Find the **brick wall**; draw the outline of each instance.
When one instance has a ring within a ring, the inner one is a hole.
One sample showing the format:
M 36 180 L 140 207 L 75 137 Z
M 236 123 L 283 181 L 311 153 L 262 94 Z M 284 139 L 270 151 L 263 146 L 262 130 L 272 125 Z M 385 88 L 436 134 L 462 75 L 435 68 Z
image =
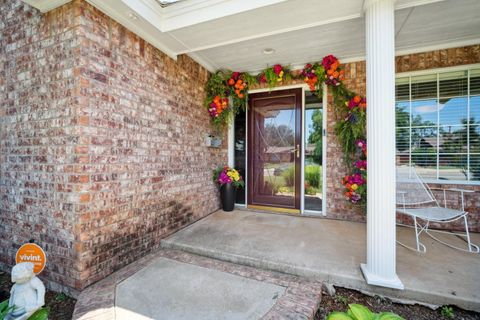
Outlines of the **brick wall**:
M 0 186 L 1 190 L 0 225 L 0 269 L 7 269 L 12 265 L 15 250 L 32 237 L 47 251 L 48 265 L 42 275 L 54 289 L 68 291 L 72 294 L 157 248 L 162 237 L 218 209 L 217 193 L 211 178 L 211 169 L 226 162 L 226 144 L 218 149 L 204 147 L 204 135 L 211 132 L 209 117 L 203 106 L 204 85 L 208 75 L 206 70 L 184 55 L 174 61 L 85 2 L 76 1 L 43 15 L 20 1 L 0 0 L 1 77 L 0 120 Z
M 73 11 L 74 5 L 67 5 L 43 16 L 34 9 L 20 1 L 0 0 L 0 215 L 0 268 L 4 270 L 13 264 L 15 251 L 22 244 L 33 238 L 47 251 L 48 265 L 42 275 L 50 280 L 50 285 L 57 289 L 62 285 L 73 287 L 76 278 L 74 244 L 75 240 L 74 231 L 79 200 L 75 190 L 79 185 L 71 179 L 77 159 L 75 152 L 80 139 L 80 133 L 76 124 L 79 119 L 76 113 L 76 93 L 79 83 L 73 75 L 79 54 L 79 42 L 73 27 L 78 23 L 78 15 Z

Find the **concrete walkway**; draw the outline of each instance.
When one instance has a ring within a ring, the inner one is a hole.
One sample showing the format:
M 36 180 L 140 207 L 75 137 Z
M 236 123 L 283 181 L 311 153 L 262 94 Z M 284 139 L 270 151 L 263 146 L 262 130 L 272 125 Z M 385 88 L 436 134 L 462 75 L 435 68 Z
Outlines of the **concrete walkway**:
M 135 262 L 82 291 L 77 301 L 73 317 L 74 320 L 131 320 L 154 319 L 168 320 L 213 319 L 263 319 L 267 320 L 280 319 L 312 319 L 320 304 L 322 284 L 316 281 L 305 280 L 298 277 L 220 261 L 173 250 L 162 250 Z
M 423 237 L 422 242 L 427 246 L 427 254 L 421 254 L 397 245 L 397 271 L 406 288 L 401 291 L 366 285 L 359 267 L 365 260 L 366 224 L 314 218 L 307 218 L 237 210 L 230 213 L 219 211 L 173 235 L 161 243 L 163 247 L 177 249 L 225 261 L 312 278 L 336 285 L 399 299 L 415 301 L 435 305 L 454 304 L 466 309 L 480 311 L 480 255 L 467 253 L 452 249 L 434 241 L 428 237 Z M 415 234 L 411 228 L 399 227 L 397 233 L 398 239 L 403 242 L 413 244 Z M 474 243 L 480 243 L 480 235 L 475 233 L 472 237 Z

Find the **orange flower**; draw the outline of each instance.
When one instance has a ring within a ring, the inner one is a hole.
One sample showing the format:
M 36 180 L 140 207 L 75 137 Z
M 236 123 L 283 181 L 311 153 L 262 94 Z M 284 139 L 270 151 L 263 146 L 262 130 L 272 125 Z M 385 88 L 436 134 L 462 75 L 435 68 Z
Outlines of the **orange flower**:
M 240 93 L 239 95 L 238 93 L 238 96 L 240 99 L 244 98 L 244 94 Z
M 357 104 L 361 101 L 361 97 L 357 95 L 353 98 L 353 99 L 356 104 L 357 102 Z
M 231 86 L 235 84 L 235 80 L 231 78 L 228 80 L 228 84 Z

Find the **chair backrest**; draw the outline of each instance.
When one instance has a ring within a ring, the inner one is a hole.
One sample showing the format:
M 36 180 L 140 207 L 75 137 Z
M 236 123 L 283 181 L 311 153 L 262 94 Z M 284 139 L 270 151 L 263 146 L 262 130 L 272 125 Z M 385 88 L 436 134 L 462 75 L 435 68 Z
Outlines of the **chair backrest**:
M 420 205 L 434 202 L 438 207 L 438 203 L 428 186 L 420 177 L 413 166 L 398 166 L 396 169 L 396 194 L 397 204 L 408 206 Z

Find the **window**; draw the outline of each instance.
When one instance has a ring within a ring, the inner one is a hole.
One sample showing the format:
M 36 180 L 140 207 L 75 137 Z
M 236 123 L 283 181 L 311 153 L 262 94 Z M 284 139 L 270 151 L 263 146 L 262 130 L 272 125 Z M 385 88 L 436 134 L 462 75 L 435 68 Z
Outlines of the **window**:
M 408 76 L 401 76 L 396 79 L 396 156 L 398 165 L 415 165 L 417 170 L 424 179 L 431 180 L 473 181 L 480 182 L 480 67 L 468 68 L 457 71 L 448 71 Z

